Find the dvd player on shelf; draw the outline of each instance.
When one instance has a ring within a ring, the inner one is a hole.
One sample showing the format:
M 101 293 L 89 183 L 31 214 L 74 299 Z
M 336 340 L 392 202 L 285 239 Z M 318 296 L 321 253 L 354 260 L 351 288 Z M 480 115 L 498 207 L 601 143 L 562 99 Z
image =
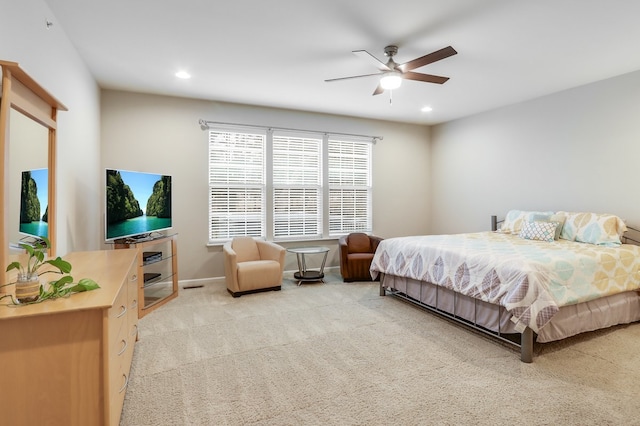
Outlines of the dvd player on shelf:
M 159 273 L 144 273 L 143 277 L 144 281 L 144 283 L 147 283 L 156 279 L 160 277 L 162 275 Z
M 146 251 L 142 253 L 143 261 L 145 263 L 153 262 L 158 261 L 162 259 L 162 252 L 154 251 Z

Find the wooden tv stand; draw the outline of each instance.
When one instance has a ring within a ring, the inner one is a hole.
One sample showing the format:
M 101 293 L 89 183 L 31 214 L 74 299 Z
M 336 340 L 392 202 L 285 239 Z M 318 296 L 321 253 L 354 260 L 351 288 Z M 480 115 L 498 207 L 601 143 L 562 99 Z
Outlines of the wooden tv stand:
M 139 240 L 133 239 L 115 240 L 113 249 L 127 249 L 134 248 L 138 250 L 137 269 L 139 288 L 139 304 L 138 313 L 139 319 L 178 296 L 178 277 L 177 234 L 154 238 L 146 238 Z

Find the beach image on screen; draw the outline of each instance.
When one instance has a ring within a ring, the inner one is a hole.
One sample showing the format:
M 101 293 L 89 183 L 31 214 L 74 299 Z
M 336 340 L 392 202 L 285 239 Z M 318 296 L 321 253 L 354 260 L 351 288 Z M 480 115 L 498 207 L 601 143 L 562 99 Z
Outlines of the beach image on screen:
M 171 228 L 172 224 L 171 209 L 171 176 L 149 173 L 107 169 L 106 174 L 106 240 L 146 234 L 152 232 Z
M 48 169 L 35 169 L 22 172 L 20 195 L 20 209 L 19 232 L 25 234 L 36 237 L 48 237 Z

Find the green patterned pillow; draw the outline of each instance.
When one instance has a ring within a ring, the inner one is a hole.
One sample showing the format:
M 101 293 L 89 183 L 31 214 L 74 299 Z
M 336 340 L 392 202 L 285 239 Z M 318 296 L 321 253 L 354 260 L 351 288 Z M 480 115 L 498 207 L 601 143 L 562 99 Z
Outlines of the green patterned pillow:
M 544 241 L 553 243 L 558 222 L 536 221 L 524 222 L 520 231 L 519 236 L 524 239 Z
M 529 217 L 530 218 L 536 215 L 541 215 L 550 216 L 555 213 L 552 211 L 530 211 L 514 210 L 510 210 L 505 217 L 504 221 L 500 229 L 502 233 L 503 232 L 507 233 L 518 234 L 522 227 L 524 222 L 530 221 Z

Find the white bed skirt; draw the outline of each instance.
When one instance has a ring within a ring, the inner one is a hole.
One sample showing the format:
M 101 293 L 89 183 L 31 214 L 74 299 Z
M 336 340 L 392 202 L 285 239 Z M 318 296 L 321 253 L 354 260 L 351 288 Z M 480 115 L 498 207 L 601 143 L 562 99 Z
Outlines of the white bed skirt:
M 561 307 L 559 311 L 537 334 L 536 342 L 544 343 L 559 340 L 585 332 L 606 328 L 616 325 L 640 321 L 640 291 L 630 291 L 570 306 Z M 452 314 L 477 326 L 485 328 L 495 333 L 505 334 L 518 333 L 515 329 L 515 325 L 511 320 L 511 316 L 503 307 L 469 297 L 430 283 L 419 281 L 413 279 L 382 274 L 381 285 L 386 288 L 399 291 L 416 300 L 433 308 Z

